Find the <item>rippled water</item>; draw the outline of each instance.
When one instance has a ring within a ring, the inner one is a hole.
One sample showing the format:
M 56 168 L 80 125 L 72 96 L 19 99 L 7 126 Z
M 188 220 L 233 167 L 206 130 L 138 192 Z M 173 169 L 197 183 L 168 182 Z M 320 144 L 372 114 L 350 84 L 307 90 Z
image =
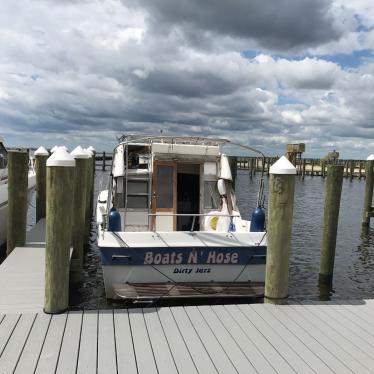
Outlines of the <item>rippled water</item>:
M 366 233 L 362 233 L 361 220 L 365 180 L 352 180 L 344 179 L 337 242 L 334 277 L 332 290 L 320 290 L 318 286 L 318 276 L 324 202 L 324 188 L 325 180 L 320 177 L 312 177 L 306 176 L 304 180 L 296 176 L 292 246 L 290 263 L 289 294 L 291 299 L 353 299 L 372 298 L 374 294 L 374 231 L 371 227 Z M 71 287 L 70 304 L 72 308 L 99 308 L 124 307 L 124 303 L 106 301 L 99 252 L 96 240 L 96 229 L 93 223 L 89 246 L 85 254 L 84 271 L 84 280 L 82 284 Z M 237 182 L 237 198 L 242 217 L 249 217 L 250 213 L 255 206 L 260 178 L 258 174 L 251 181 L 247 172 L 239 170 Z M 97 170 L 95 184 L 95 195 L 107 186 L 108 174 Z M 28 220 L 29 225 L 33 224 L 35 220 L 34 210 L 30 209 Z M 268 176 L 264 177 L 267 192 Z

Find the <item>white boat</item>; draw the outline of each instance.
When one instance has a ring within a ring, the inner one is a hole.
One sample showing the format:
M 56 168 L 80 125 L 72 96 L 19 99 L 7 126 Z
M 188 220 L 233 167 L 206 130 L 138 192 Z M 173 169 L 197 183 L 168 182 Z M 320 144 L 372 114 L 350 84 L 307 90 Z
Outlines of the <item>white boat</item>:
M 230 142 L 226 140 L 189 137 L 145 137 L 129 135 L 121 137 L 113 152 L 112 168 L 108 190 L 101 191 L 98 197 L 96 213 L 98 228 L 98 245 L 100 250 L 107 298 L 141 299 L 209 296 L 232 297 L 248 295 L 248 289 L 255 285 L 263 286 L 265 275 L 266 249 L 266 234 L 264 226 L 258 231 L 250 231 L 251 221 L 242 218 L 237 205 L 228 157 L 219 149 Z
M 3 139 L 0 137 L 0 246 L 6 242 L 7 222 L 8 193 L 8 171 L 7 167 L 8 153 L 4 145 Z M 28 174 L 28 201 L 31 201 L 32 194 L 35 190 L 36 179 L 35 172 L 33 168 L 32 162 L 30 160 L 30 166 Z

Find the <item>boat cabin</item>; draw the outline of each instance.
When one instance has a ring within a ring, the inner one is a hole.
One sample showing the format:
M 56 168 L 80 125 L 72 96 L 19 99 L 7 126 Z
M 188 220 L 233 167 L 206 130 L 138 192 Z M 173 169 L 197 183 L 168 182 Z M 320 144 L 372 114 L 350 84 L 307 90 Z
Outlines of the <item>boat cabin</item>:
M 208 215 L 219 210 L 222 216 L 222 197 L 227 203 L 227 217 L 237 210 L 232 185 L 232 178 L 228 159 L 225 155 L 220 153 L 219 145 L 223 143 L 218 140 L 196 140 L 196 138 L 172 138 L 162 137 L 144 141 L 140 139 L 126 137 L 114 150 L 112 172 L 112 189 L 109 194 L 113 206 L 119 211 L 121 218 L 122 231 L 206 231 L 208 227 L 213 226 L 217 223 Z

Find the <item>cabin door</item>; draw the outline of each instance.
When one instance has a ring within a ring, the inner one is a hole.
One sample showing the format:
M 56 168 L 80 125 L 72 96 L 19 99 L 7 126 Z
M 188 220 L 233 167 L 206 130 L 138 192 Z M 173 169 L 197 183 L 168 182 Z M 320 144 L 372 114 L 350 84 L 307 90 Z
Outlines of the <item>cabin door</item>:
M 153 228 L 157 231 L 176 231 L 176 222 L 177 190 L 177 170 L 176 163 L 172 162 L 156 162 L 154 164 L 152 194 L 152 213 L 156 215 L 153 219 Z

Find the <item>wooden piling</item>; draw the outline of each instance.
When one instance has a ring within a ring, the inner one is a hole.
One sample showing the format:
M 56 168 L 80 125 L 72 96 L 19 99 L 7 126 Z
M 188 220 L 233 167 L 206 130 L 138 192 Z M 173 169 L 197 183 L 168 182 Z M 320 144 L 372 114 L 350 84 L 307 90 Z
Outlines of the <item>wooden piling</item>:
M 41 219 L 46 217 L 46 162 L 49 155 L 48 151 L 44 147 L 40 147 L 34 152 L 35 158 L 36 184 L 36 223 Z
M 374 160 L 368 160 L 367 162 L 366 160 L 365 171 L 366 179 L 365 186 L 364 205 L 363 212 L 362 225 L 367 226 L 369 226 L 370 222 L 370 217 L 371 217 L 373 213 L 372 206 L 372 201 L 374 182 L 373 167 L 374 169 Z
M 326 169 L 326 165 L 325 161 L 322 160 L 321 163 L 321 174 L 322 178 L 325 178 L 326 174 L 325 175 Z
M 325 191 L 325 203 L 324 212 L 323 229 L 319 277 L 319 283 L 331 285 L 333 276 L 334 263 L 337 233 L 340 204 L 343 178 L 343 167 L 338 165 L 329 165 L 327 171 L 327 175 Z
M 305 177 L 306 165 L 306 161 L 307 160 L 303 159 L 302 170 L 302 179 L 306 178 Z
M 288 296 L 288 283 L 289 261 L 292 226 L 293 208 L 296 168 L 283 156 L 280 160 L 275 163 L 270 170 L 269 191 L 267 241 L 267 255 L 266 268 L 265 291 L 265 302 L 276 303 Z
M 354 176 L 355 162 L 354 160 L 350 160 L 350 181 L 352 181 Z
M 360 160 L 359 165 L 359 180 L 361 180 L 362 176 L 362 163 Z
M 89 181 L 88 189 L 88 193 L 86 196 L 86 212 L 85 217 L 86 215 L 85 228 L 85 235 L 84 242 L 86 246 L 88 244 L 90 235 L 91 227 L 92 210 L 93 204 L 93 192 L 94 170 L 93 166 L 95 161 L 95 155 L 93 151 L 89 148 L 85 151 L 87 151 L 90 157 L 91 162 L 92 162 L 91 166 L 88 171 L 88 183 Z
M 103 152 L 102 161 L 102 171 L 105 171 L 106 169 L 106 158 L 105 151 Z
M 232 176 L 232 184 L 234 189 L 235 189 L 235 185 L 237 177 L 237 173 L 238 159 L 236 156 L 229 156 L 228 159 L 231 172 Z
M 249 173 L 250 179 L 253 179 L 253 175 L 254 163 L 254 159 L 252 156 L 250 159 L 249 169 Z
M 314 160 L 312 160 L 311 163 L 311 170 L 310 175 L 313 176 L 314 176 Z
M 47 161 L 47 192 L 46 215 L 46 245 L 45 268 L 45 290 L 44 309 L 45 313 L 60 313 L 68 309 L 69 283 L 69 269 L 70 251 L 72 227 L 75 162 L 74 158 L 70 155 L 62 148 L 58 148 Z
M 73 216 L 72 239 L 73 251 L 70 264 L 70 281 L 73 283 L 80 282 L 82 279 L 83 257 L 84 253 L 85 226 L 86 218 L 86 196 L 89 192 L 88 168 L 91 168 L 91 162 L 89 154 L 79 146 L 70 153 L 75 159 L 76 165 L 75 169 L 74 188 L 74 207 Z
M 8 151 L 8 197 L 7 220 L 7 256 L 11 253 L 16 246 L 24 246 L 26 238 L 26 224 L 28 204 L 27 200 L 28 194 L 28 153 L 24 151 Z

